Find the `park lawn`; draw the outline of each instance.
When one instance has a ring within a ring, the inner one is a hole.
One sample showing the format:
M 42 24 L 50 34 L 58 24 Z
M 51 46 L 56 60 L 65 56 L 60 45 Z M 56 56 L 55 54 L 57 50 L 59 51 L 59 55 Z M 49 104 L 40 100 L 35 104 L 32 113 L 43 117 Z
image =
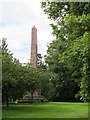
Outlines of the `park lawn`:
M 88 103 L 81 103 L 65 102 L 51 102 L 49 103 L 38 103 L 28 104 L 24 104 L 10 105 L 10 107 L 9 108 L 3 107 L 2 113 L 2 117 L 5 118 L 88 118 Z

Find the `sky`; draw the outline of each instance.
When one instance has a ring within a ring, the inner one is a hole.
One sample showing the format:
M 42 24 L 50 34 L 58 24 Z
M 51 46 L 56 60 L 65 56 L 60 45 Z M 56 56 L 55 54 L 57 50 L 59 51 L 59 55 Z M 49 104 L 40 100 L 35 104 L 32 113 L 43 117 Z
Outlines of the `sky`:
M 25 63 L 30 62 L 31 44 L 31 30 L 34 24 L 36 26 L 37 30 L 37 35 L 38 53 L 39 53 L 43 56 L 46 54 L 47 46 L 53 39 L 52 32 L 52 30 L 49 24 L 50 24 L 53 22 L 47 18 L 49 17 L 44 13 L 42 8 L 41 7 L 41 3 L 40 5 L 41 0 L 0 0 L 0 41 L 3 37 L 7 38 L 8 47 L 11 52 L 13 53 L 13 57 L 19 59 L 19 60 L 21 63 Z

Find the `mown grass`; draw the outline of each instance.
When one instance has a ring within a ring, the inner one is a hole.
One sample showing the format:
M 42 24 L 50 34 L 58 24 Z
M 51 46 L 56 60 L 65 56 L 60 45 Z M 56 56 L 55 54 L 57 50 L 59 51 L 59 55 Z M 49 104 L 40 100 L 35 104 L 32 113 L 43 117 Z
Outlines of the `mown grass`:
M 4 118 L 88 118 L 88 103 L 79 103 L 63 102 L 52 102 L 48 103 L 38 103 L 28 104 L 24 104 L 10 105 L 10 107 L 9 108 L 3 107 L 2 116 Z

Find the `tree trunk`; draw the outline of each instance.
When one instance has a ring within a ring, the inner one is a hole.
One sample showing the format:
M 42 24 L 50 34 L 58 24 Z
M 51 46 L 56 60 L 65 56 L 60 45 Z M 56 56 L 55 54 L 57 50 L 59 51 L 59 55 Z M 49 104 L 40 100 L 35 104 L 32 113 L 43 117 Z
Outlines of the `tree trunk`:
M 33 104 L 33 91 L 31 94 L 31 101 Z
M 9 103 L 8 96 L 8 92 L 6 90 L 6 99 L 7 107 L 9 107 Z

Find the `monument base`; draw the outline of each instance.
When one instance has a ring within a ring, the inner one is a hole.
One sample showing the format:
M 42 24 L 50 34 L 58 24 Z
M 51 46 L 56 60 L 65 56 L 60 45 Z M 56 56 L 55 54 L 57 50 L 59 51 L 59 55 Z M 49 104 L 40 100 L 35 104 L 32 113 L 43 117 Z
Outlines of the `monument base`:
M 33 102 L 48 102 L 48 101 L 45 97 L 41 95 L 39 91 L 35 91 L 33 94 Z M 22 98 L 17 102 L 22 103 L 32 103 L 32 99 L 30 91 L 29 93 L 28 91 L 25 96 L 22 97 L 24 98 Z

